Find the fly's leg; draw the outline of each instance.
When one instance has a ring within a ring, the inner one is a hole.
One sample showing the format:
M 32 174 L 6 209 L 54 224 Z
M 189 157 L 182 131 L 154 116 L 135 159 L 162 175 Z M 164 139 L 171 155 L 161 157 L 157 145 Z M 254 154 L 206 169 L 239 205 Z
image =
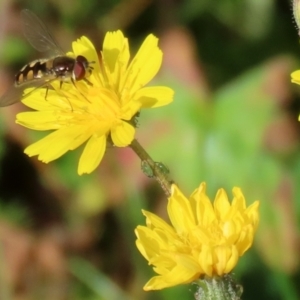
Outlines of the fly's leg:
M 49 88 L 49 85 L 46 85 L 46 90 L 45 97 L 45 101 L 47 101 L 48 92 Z
M 69 103 L 71 108 L 72 113 L 74 110 L 70 100 L 69 101 L 68 97 L 65 97 Z M 62 79 L 60 82 L 60 89 L 62 89 L 63 81 Z
M 82 93 L 81 92 L 77 87 L 76 82 L 72 77 L 71 80 L 71 81 L 74 86 L 86 100 L 90 103 L 91 103 L 87 97 Z M 85 81 L 87 79 L 84 78 L 83 80 Z M 93 84 L 89 82 L 91 85 Z
M 86 78 L 82 79 L 90 86 L 93 86 L 93 84 Z

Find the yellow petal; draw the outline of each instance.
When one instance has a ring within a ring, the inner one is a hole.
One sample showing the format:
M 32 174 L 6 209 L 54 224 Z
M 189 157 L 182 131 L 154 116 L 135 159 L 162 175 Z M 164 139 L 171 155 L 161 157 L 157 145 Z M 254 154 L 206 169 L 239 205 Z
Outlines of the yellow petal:
M 300 84 L 300 70 L 296 70 L 298 71 L 293 71 L 295 72 L 291 73 L 291 76 L 292 80 L 291 80 L 293 83 Z
M 135 101 L 139 102 L 142 108 L 151 108 L 163 106 L 168 104 L 173 101 L 174 91 L 171 89 L 167 87 L 161 86 L 154 86 L 152 87 L 147 87 L 139 89 L 134 95 L 133 97 L 133 101 Z
M 78 168 L 78 174 L 81 175 L 85 173 L 89 174 L 97 168 L 102 159 L 106 149 L 106 136 L 104 135 L 99 136 L 95 135 L 93 135 L 88 141 L 80 158 Z
M 206 184 L 202 182 L 198 189 L 195 190 L 192 194 L 190 198 L 190 202 L 193 209 L 196 213 L 195 212 L 197 219 L 197 224 L 207 227 L 216 219 L 215 212 L 212 204 L 210 200 L 206 194 Z
M 232 202 L 232 206 L 237 206 L 237 209 L 240 210 L 245 210 L 246 208 L 246 201 L 242 192 L 240 188 L 235 187 L 234 186 L 233 191 L 234 198 Z
M 79 55 L 81 55 L 87 58 L 88 61 L 95 61 L 95 64 L 97 60 L 98 61 L 97 53 L 93 45 L 87 37 L 83 36 L 82 37 L 78 39 L 72 43 L 72 46 L 75 57 Z
M 143 210 L 142 211 L 143 213 L 146 218 L 146 223 L 149 228 L 153 228 L 157 229 L 158 228 L 163 230 L 166 234 L 167 235 L 169 235 L 170 239 L 178 237 L 176 235 L 176 234 L 175 230 L 167 223 L 162 219 L 156 215 L 150 212 Z
M 52 110 L 53 108 L 50 102 L 45 99 L 55 91 L 48 89 L 48 93 L 46 88 L 40 88 L 35 90 L 33 89 L 26 89 L 24 94 L 25 98 L 21 100 L 25 105 L 35 110 L 43 110 L 41 111 L 48 110 Z
M 251 222 L 254 227 L 254 229 L 255 231 L 259 223 L 259 216 L 258 211 L 259 205 L 259 201 L 256 201 L 246 209 L 246 213 L 251 221 Z
M 155 276 L 150 279 L 146 284 L 143 289 L 146 291 L 153 290 L 159 290 L 165 288 L 174 286 L 180 284 L 187 283 L 191 282 L 197 278 L 197 274 L 194 272 L 194 268 L 189 269 L 182 265 L 177 265 L 175 268 L 166 274 L 162 276 Z
M 213 252 L 210 246 L 204 244 L 200 253 L 199 254 L 199 264 L 203 270 L 204 273 L 210 277 L 212 276 L 213 272 L 213 256 L 212 254 Z
M 216 257 L 216 261 L 215 265 L 216 273 L 220 276 L 222 275 L 230 272 L 236 264 L 238 260 L 238 254 L 235 247 L 233 247 L 219 246 L 214 249 L 214 252 Z
M 81 126 L 77 126 L 79 127 L 77 136 L 75 136 L 73 140 L 72 139 L 69 145 L 69 150 L 73 150 L 80 146 L 81 145 L 86 141 L 92 136 L 94 131 L 92 127 Z
M 159 242 L 157 239 L 157 235 L 153 231 L 148 228 L 144 226 L 138 226 L 135 231 L 135 233 L 138 239 L 137 238 L 136 244 L 139 250 L 144 257 L 148 260 L 150 260 L 157 255 L 157 254 L 160 250 Z
M 113 80 L 113 84 L 119 91 L 121 86 L 123 86 L 124 76 L 123 76 L 127 67 L 130 58 L 129 51 L 128 41 L 120 30 L 114 32 L 108 32 L 105 37 L 103 44 L 103 59 L 108 75 L 109 73 L 109 79 Z M 121 80 L 121 82 L 117 81 Z
M 186 232 L 196 226 L 195 217 L 192 210 L 189 202 L 174 183 L 172 186 L 172 194 L 168 202 L 168 207 L 167 207 L 170 220 L 175 229 L 177 233 L 182 234 L 180 233 Z
M 218 217 L 222 220 L 225 219 L 231 206 L 230 205 L 226 192 L 225 193 L 224 189 L 219 189 L 216 196 L 214 203 L 215 212 Z
M 131 92 L 134 93 L 140 88 L 148 83 L 157 73 L 161 66 L 162 60 L 162 51 L 158 48 L 157 43 L 158 45 L 158 39 L 154 35 L 150 34 L 145 40 L 139 50 L 135 57 L 134 57 L 127 70 L 127 82 L 130 86 Z
M 240 254 L 238 253 L 237 248 L 233 245 L 232 244 L 231 251 L 231 255 L 227 261 L 226 267 L 224 271 L 224 273 L 229 273 L 234 269 L 237 264 Z
M 121 122 L 111 130 L 111 137 L 113 142 L 115 146 L 121 147 L 125 147 L 129 145 L 132 141 L 134 137 L 135 133 L 135 129 L 133 126 L 126 122 Z
M 58 158 L 71 149 L 74 142 L 84 131 L 85 133 L 85 128 L 78 126 L 70 126 L 72 127 L 67 127 L 59 129 L 51 133 L 42 139 L 26 148 L 24 152 L 30 156 L 38 155 L 38 159 L 46 163 L 47 163 Z M 85 136 L 85 138 L 81 138 L 81 141 L 85 141 L 89 136 Z
M 121 111 L 122 111 L 122 119 L 125 120 L 130 121 L 135 114 L 140 111 L 141 107 L 141 104 L 139 102 L 131 101 L 125 104 L 124 104 Z
M 17 123 L 25 127 L 36 130 L 48 130 L 59 129 L 61 126 L 58 121 L 57 118 L 57 114 L 53 111 L 41 111 L 39 112 L 25 112 L 17 114 L 16 119 L 16 123 Z
M 253 242 L 254 232 L 252 228 L 248 228 L 250 229 L 245 232 L 245 231 L 241 233 L 239 239 L 236 243 L 236 247 L 240 257 L 241 256 L 251 247 L 251 246 Z

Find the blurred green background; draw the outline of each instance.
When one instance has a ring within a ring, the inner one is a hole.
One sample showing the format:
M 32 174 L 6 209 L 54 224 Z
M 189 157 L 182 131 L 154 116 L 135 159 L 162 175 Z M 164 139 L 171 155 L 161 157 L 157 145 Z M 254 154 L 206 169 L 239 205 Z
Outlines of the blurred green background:
M 163 162 L 170 168 L 172 177 L 188 196 L 203 181 L 207 182 L 209 195 L 213 199 L 218 189 L 224 187 L 230 196 L 233 186 L 241 187 L 249 204 L 258 198 L 261 202 L 261 221 L 254 245 L 240 261 L 234 273 L 244 288 L 243 299 L 300 299 L 300 182 L 299 115 L 300 87 L 290 83 L 290 72 L 300 68 L 300 50 L 299 39 L 292 16 L 291 0 L 224 0 L 220 1 L 198 0 L 109 0 L 44 0 L 0 0 L 0 93 L 4 92 L 11 87 L 15 73 L 26 63 L 44 56 L 32 49 L 22 34 L 20 11 L 25 8 L 30 9 L 42 19 L 65 50 L 70 50 L 72 40 L 82 35 L 88 36 L 100 51 L 105 31 L 121 29 L 128 38 L 133 55 L 147 34 L 153 33 L 159 37 L 164 56 L 162 69 L 152 84 L 167 85 L 175 90 L 175 100 L 170 106 L 141 112 L 137 138 L 155 160 Z M 139 160 L 131 150 L 108 148 L 100 167 L 92 174 L 79 177 L 77 173 L 78 160 L 83 148 L 69 153 L 57 161 L 46 165 L 23 154 L 23 149 L 43 135 L 22 128 L 14 123 L 16 113 L 27 109 L 20 103 L 0 110 L 0 300 L 23 299 L 70 299 L 74 300 L 125 299 L 193 299 L 194 287 L 189 285 L 152 292 L 143 292 L 142 287 L 154 274 L 135 247 L 134 228 L 139 224 L 146 224 L 140 209 L 148 209 L 167 219 L 166 199 L 156 182 L 142 175 Z

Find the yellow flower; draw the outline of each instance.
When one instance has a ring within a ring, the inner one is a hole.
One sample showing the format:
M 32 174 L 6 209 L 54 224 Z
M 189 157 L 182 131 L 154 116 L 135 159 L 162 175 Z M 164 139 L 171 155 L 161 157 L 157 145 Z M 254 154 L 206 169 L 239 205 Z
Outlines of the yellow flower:
M 92 43 L 85 36 L 73 43 L 73 52 L 67 55 L 74 57 L 82 54 L 89 61 L 94 69 L 88 79 L 89 83 L 84 80 L 77 81 L 75 85 L 65 82 L 60 88 L 60 82 L 56 79 L 52 84 L 53 90 L 48 90 L 46 97 L 46 88 L 38 89 L 21 101 L 35 111 L 19 113 L 17 117 L 17 123 L 34 130 L 55 130 L 42 139 L 26 148 L 24 152 L 30 156 L 38 155 L 38 159 L 46 163 L 58 158 L 70 150 L 74 149 L 87 142 L 79 161 L 78 174 L 90 173 L 98 166 L 103 157 L 106 147 L 107 139 L 119 147 L 127 147 L 132 141 L 135 134 L 135 116 L 143 108 L 152 108 L 166 105 L 173 100 L 173 90 L 163 86 L 156 86 L 144 87 L 157 74 L 162 62 L 162 52 L 158 47 L 158 39 L 152 34 L 148 35 L 134 58 L 130 62 L 130 57 L 128 41 L 121 31 L 107 33 L 104 40 L 103 49 L 99 57 Z
M 232 203 L 229 202 L 226 193 L 222 188 L 218 190 L 213 205 L 206 194 L 206 184 L 202 183 L 188 199 L 181 192 L 176 185 L 172 185 L 172 193 L 168 202 L 168 213 L 172 226 L 154 214 L 143 210 L 147 226 L 138 226 L 135 231 L 137 237 L 136 244 L 142 255 L 148 260 L 149 264 L 154 266 L 154 270 L 158 275 L 150 279 L 144 286 L 144 290 L 156 290 L 180 284 L 189 283 L 197 279 L 202 275 L 213 276 L 221 276 L 232 271 L 241 256 L 249 249 L 252 244 L 259 220 L 258 212 L 259 202 L 255 201 L 251 206 L 247 207 L 241 189 L 234 187 L 233 192 L 234 197 Z
M 296 70 L 298 71 L 294 71 L 291 75 L 291 77 L 292 79 L 291 78 L 292 83 L 296 83 L 296 84 L 300 85 L 300 70 Z

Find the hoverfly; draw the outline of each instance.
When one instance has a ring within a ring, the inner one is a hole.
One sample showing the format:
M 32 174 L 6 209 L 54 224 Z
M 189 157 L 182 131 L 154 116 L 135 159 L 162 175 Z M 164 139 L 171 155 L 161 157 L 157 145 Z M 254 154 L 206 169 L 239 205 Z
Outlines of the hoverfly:
M 75 81 L 84 80 L 91 85 L 91 83 L 85 78 L 90 75 L 93 69 L 90 65 L 93 62 L 89 62 L 84 56 L 80 55 L 75 58 L 69 57 L 65 53 L 58 45 L 56 41 L 42 21 L 33 13 L 26 9 L 21 11 L 21 16 L 23 27 L 23 33 L 30 44 L 37 50 L 41 52 L 49 51 L 53 54 L 51 58 L 44 58 L 35 60 L 27 64 L 15 75 L 14 88 L 3 95 L 0 99 L 0 107 L 8 106 L 17 102 L 32 93 L 30 92 L 22 96 L 22 94 L 25 88 L 32 87 L 38 88 L 46 86 L 46 97 L 50 83 L 56 80 L 60 80 L 60 86 L 62 86 L 63 82 L 70 82 L 75 85 Z

